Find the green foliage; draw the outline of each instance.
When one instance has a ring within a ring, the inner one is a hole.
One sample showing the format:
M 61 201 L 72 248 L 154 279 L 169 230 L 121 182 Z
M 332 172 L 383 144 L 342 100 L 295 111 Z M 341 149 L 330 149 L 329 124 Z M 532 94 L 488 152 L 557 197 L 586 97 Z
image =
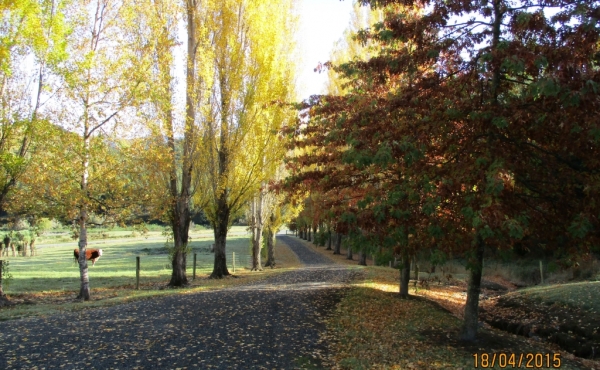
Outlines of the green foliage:
M 569 227 L 568 230 L 571 235 L 576 238 L 581 239 L 585 238 L 587 234 L 593 230 L 593 226 L 588 218 L 582 215 L 578 215 L 573 221 Z
M 329 237 L 329 233 L 325 230 L 321 229 L 316 233 L 315 238 L 316 244 L 319 246 L 325 246 L 327 242 Z
M 439 266 L 444 265 L 447 261 L 448 259 L 446 253 L 445 254 L 443 250 L 438 249 L 434 249 L 431 253 L 429 258 L 429 262 L 434 266 Z

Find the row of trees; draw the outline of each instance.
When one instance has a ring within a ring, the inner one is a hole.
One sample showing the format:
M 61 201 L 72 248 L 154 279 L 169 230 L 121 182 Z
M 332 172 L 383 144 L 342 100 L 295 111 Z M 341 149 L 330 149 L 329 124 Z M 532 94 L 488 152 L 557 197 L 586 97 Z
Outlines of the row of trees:
M 274 103 L 292 100 L 294 71 L 292 45 L 288 42 L 294 25 L 291 0 L 278 0 L 267 4 L 257 0 L 139 0 L 127 2 L 108 0 L 21 0 L 14 2 L 1 2 L 0 97 L 0 210 L 15 215 L 42 215 L 77 221 L 80 255 L 81 299 L 90 299 L 89 277 L 85 252 L 87 244 L 87 228 L 91 215 L 101 215 L 106 221 L 134 221 L 141 213 L 170 223 L 173 235 L 172 286 L 187 285 L 186 266 L 190 220 L 201 209 L 213 225 L 215 237 L 215 262 L 212 278 L 228 276 L 225 253 L 227 231 L 233 219 L 243 214 L 257 199 L 274 199 L 260 202 L 260 217 L 252 224 L 258 233 L 272 236 L 281 223 L 281 197 L 275 197 L 269 189 L 268 182 L 277 176 L 284 147 L 276 133 L 296 114 L 287 107 Z M 261 269 L 259 258 L 254 267 Z
M 307 117 L 285 131 L 292 141 L 288 167 L 292 174 L 284 185 L 300 197 L 309 192 L 315 210 L 295 224 L 311 228 L 324 222 L 374 254 L 402 257 L 401 295 L 407 296 L 410 258 L 422 251 L 465 256 L 470 275 L 462 339 L 472 340 L 477 336 L 478 306 L 484 250 L 505 249 L 518 245 L 522 250 L 557 250 L 574 255 L 583 255 L 598 245 L 600 208 L 596 201 L 600 184 L 599 142 L 600 82 L 600 3 L 589 0 L 528 0 L 520 1 L 490 0 L 471 1 L 455 0 L 360 0 L 378 11 L 369 14 L 375 21 L 367 28 L 359 28 L 347 45 L 364 47 L 362 54 L 353 53 L 329 66 L 336 77 L 328 95 L 314 96 L 302 106 Z

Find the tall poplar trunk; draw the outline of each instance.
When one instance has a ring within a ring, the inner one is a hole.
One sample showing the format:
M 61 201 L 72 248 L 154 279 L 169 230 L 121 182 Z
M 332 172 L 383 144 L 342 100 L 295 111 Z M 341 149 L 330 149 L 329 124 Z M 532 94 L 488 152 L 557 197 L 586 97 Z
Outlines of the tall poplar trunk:
M 482 238 L 478 234 L 474 259 L 470 260 L 470 266 L 469 281 L 467 291 L 467 300 L 465 306 L 464 321 L 460 339 L 467 341 L 474 341 L 477 335 L 479 319 L 478 313 L 479 299 L 481 288 L 481 282 L 485 244 Z
M 168 285 L 174 287 L 185 286 L 189 284 L 186 271 L 187 257 L 187 248 L 189 240 L 189 230 L 191 219 L 190 203 L 191 199 L 191 188 L 193 165 L 192 157 L 195 149 L 194 131 L 195 117 L 195 102 L 194 98 L 195 92 L 195 59 L 197 46 L 195 13 L 197 5 L 196 0 L 186 0 L 187 32 L 186 87 L 186 110 L 185 125 L 183 141 L 182 166 L 180 175 L 178 175 L 176 163 L 175 132 L 173 125 L 173 113 L 169 102 L 165 108 L 169 135 L 168 142 L 174 164 L 173 168 L 170 174 L 170 193 L 172 201 L 171 216 L 171 224 L 173 236 L 172 275 Z M 171 85 L 170 64 L 165 60 L 159 60 L 159 67 L 162 75 L 165 79 L 164 84 L 165 93 L 168 93 Z M 181 175 L 181 186 L 179 187 L 177 181 Z
M 328 228 L 328 235 L 327 246 L 326 250 L 332 250 L 332 235 L 331 228 Z
M 341 250 L 342 234 L 338 232 L 337 234 L 336 232 L 336 240 L 333 253 L 335 255 L 339 255 L 341 254 Z
M 265 230 L 266 232 L 266 236 L 265 234 L 267 245 L 267 261 L 265 265 L 265 267 L 270 266 L 268 267 L 274 268 L 275 267 L 274 246 L 274 240 L 275 234 L 274 236 L 273 230 L 269 224 Z
M 223 189 L 216 193 L 216 209 L 214 225 L 215 244 L 214 265 L 210 278 L 214 278 L 219 279 L 224 277 L 230 275 L 227 267 L 226 258 L 226 241 L 231 213 L 230 207 L 228 203 L 228 189 Z M 229 152 L 227 146 L 228 125 L 225 118 L 223 118 L 220 141 L 220 147 L 218 150 L 218 170 L 219 182 L 227 175 L 229 164 Z M 221 103 L 226 106 L 225 102 Z
M 80 290 L 77 299 L 81 299 L 88 302 L 90 298 L 90 290 L 88 268 L 86 256 L 87 240 L 87 227 L 86 222 L 88 217 L 87 212 L 87 208 L 84 204 L 80 209 L 78 223 L 79 221 L 79 256 L 78 260 L 80 271 Z
M 226 240 L 230 214 L 230 210 L 226 202 L 226 189 L 218 199 L 217 206 L 216 219 L 214 225 L 215 247 L 213 272 L 211 273 L 210 278 L 215 278 L 219 279 L 229 275 L 230 274 L 227 268 L 226 259 Z
M 363 250 L 359 251 L 359 260 L 358 265 L 367 266 L 366 259 L 367 255 Z
M 189 205 L 189 198 L 184 194 L 180 194 L 176 199 L 171 221 L 171 225 L 173 233 L 173 237 L 174 249 L 171 262 L 172 269 L 172 273 L 170 281 L 168 285 L 174 287 L 181 287 L 189 284 L 186 271 L 187 257 L 187 249 L 189 238 L 189 228 L 191 219 Z
M 347 254 L 346 259 L 349 260 L 353 260 L 353 252 L 351 246 L 348 246 L 347 250 Z
M 210 277 L 219 279 L 224 277 L 230 275 L 226 262 L 226 240 L 231 210 L 228 203 L 228 189 L 218 190 L 218 186 L 215 190 L 216 202 L 216 209 L 214 226 L 215 242 L 214 267 Z M 228 172 L 230 159 L 227 140 L 229 132 L 229 126 L 227 121 L 227 117 L 223 114 L 221 120 L 220 146 L 217 153 L 218 157 L 218 182 L 222 181 Z M 228 107 L 226 94 L 221 94 L 221 106 L 222 112 L 226 112 Z M 226 86 L 225 82 L 221 80 L 221 86 Z M 221 71 L 221 79 L 224 79 L 223 75 Z
M 87 110 L 84 124 L 83 145 L 84 154 L 82 164 L 80 185 L 82 197 L 78 215 L 79 239 L 78 245 L 79 249 L 79 255 L 78 259 L 80 271 L 80 290 L 77 298 L 88 302 L 90 298 L 90 290 L 88 268 L 86 256 L 87 242 L 87 225 L 88 213 L 86 196 L 88 191 L 90 151 L 90 134 L 89 134 Z M 88 104 L 86 100 L 85 105 L 87 109 Z
M 400 272 L 400 286 L 399 293 L 401 298 L 408 298 L 409 294 L 410 267 L 410 258 L 408 254 L 404 253 L 402 257 L 402 266 Z
M 261 252 L 263 237 L 263 221 L 262 217 L 263 195 L 262 190 L 260 190 L 258 196 L 252 200 L 251 211 L 251 226 L 252 236 L 251 240 L 252 244 L 252 267 L 251 271 L 262 271 L 261 258 Z

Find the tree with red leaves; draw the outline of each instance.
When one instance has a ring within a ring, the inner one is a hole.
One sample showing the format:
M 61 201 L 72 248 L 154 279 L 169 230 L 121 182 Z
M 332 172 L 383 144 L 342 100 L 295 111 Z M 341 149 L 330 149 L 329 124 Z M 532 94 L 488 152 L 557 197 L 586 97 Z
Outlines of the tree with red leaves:
M 498 0 L 435 0 L 425 1 L 363 0 L 364 4 L 387 7 L 385 21 L 357 33 L 357 39 L 379 43 L 381 53 L 365 61 L 356 60 L 333 68 L 348 80 L 346 95 L 314 97 L 305 104 L 310 120 L 289 131 L 295 133 L 295 146 L 310 149 L 290 161 L 292 176 L 287 180 L 290 188 L 301 184 L 304 190 L 318 191 L 338 199 L 344 194 L 340 215 L 364 239 L 404 256 L 401 294 L 407 295 L 409 256 L 424 248 L 437 248 L 452 253 L 463 253 L 467 258 L 470 276 L 462 339 L 475 340 L 478 326 L 478 304 L 484 252 L 485 248 L 507 248 L 518 242 L 526 248 L 556 249 L 576 254 L 585 252 L 598 238 L 599 147 L 600 131 L 598 127 L 600 68 L 600 9 L 597 1 L 530 0 L 517 2 Z

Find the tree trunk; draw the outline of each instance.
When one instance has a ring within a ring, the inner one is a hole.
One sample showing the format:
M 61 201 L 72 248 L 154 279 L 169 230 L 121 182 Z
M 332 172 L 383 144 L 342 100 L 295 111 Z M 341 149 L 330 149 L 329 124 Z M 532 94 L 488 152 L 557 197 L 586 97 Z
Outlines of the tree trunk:
M 191 220 L 188 198 L 183 190 L 182 194 L 178 196 L 171 217 L 173 235 L 174 251 L 171 262 L 172 270 L 172 275 L 168 286 L 175 287 L 183 287 L 189 284 L 186 271 L 189 234 L 189 228 Z
M 16 250 L 15 243 L 13 242 L 11 242 L 12 257 L 15 257 L 16 255 Z
M 226 191 L 224 191 L 219 198 L 217 204 L 216 221 L 214 225 L 215 244 L 214 267 L 210 278 L 215 279 L 219 279 L 229 275 L 230 274 L 227 268 L 226 259 L 226 240 L 230 214 L 230 211 L 226 203 Z
M 7 305 L 11 304 L 10 303 L 3 291 L 3 286 L 2 282 L 4 271 L 4 261 L 0 259 L 0 307 Z
M 36 239 L 30 241 L 30 243 L 29 248 L 30 246 L 30 255 L 31 257 L 35 256 L 36 252 L 35 245 Z
M 419 281 L 419 267 L 418 262 L 415 256 L 414 261 L 414 266 L 415 280 Z
M 328 228 L 328 235 L 327 246 L 326 250 L 332 250 L 332 233 L 330 228 Z
M 251 271 L 262 271 L 261 250 L 262 237 L 255 237 L 257 238 L 252 238 L 252 266 Z
M 85 301 L 90 301 L 90 292 L 88 268 L 86 256 L 87 240 L 87 227 L 86 223 L 88 215 L 86 206 L 82 204 L 79 214 L 79 257 L 78 259 L 80 271 L 80 290 L 77 299 L 81 299 Z M 84 166 L 85 170 L 83 176 L 82 184 L 87 185 L 87 166 Z
M 366 260 L 367 254 L 363 251 L 361 250 L 359 253 L 359 260 L 358 265 L 365 266 L 367 266 Z
M 175 143 L 175 130 L 173 126 L 173 113 L 170 103 L 162 108 L 165 114 L 168 133 L 168 145 L 171 152 L 173 164 L 169 180 L 169 189 L 172 202 L 171 215 L 171 224 L 173 233 L 174 251 L 172 258 L 172 275 L 168 285 L 172 287 L 181 287 L 189 284 L 186 273 L 187 253 L 187 248 L 189 240 L 189 228 L 191 220 L 190 203 L 193 166 L 193 153 L 196 149 L 194 132 L 195 110 L 195 103 L 194 99 L 195 91 L 196 22 L 195 17 L 196 13 L 195 2 L 186 1 L 187 33 L 186 78 L 186 106 L 183 143 L 181 158 L 181 170 L 178 174 L 178 160 L 175 155 L 177 151 Z M 166 95 L 170 92 L 170 85 L 172 81 L 170 75 L 170 65 L 168 61 L 160 59 L 161 55 L 159 55 L 159 69 L 164 79 L 163 86 Z M 178 178 L 182 180 L 178 187 Z
M 269 266 L 273 269 L 275 267 L 274 248 L 275 243 L 274 240 L 275 235 L 274 235 L 273 231 L 269 225 L 266 229 L 267 255 L 267 261 L 265 265 L 266 267 Z
M 478 313 L 479 297 L 480 293 L 484 251 L 485 247 L 485 243 L 479 234 L 477 237 L 477 243 L 474 257 L 470 262 L 470 273 L 467 294 L 467 300 L 465 306 L 464 321 L 460 339 L 466 341 L 476 341 L 479 321 Z
M 341 250 L 342 234 L 340 233 L 336 233 L 336 241 L 333 253 L 335 255 L 339 255 L 341 254 Z
M 313 230 L 313 236 L 312 241 L 313 239 L 313 244 L 316 246 L 318 246 L 317 229 L 318 230 L 316 226 L 313 226 L 312 232 Z
M 353 260 L 353 254 L 351 246 L 348 246 L 347 251 L 347 255 L 346 259 L 349 260 Z
M 402 266 L 400 272 L 400 298 L 408 298 L 409 294 L 410 267 L 410 257 L 406 254 L 404 254 L 402 260 Z
M 251 271 L 262 271 L 261 256 L 261 252 L 263 241 L 263 231 L 264 221 L 262 216 L 263 208 L 263 194 L 261 189 L 257 197 L 256 195 L 252 200 L 251 209 L 251 226 L 252 236 L 251 240 L 252 244 L 252 267 Z
M 8 256 L 8 252 L 11 242 L 12 241 L 10 236 L 9 235 L 5 235 L 4 239 L 3 237 L 4 248 L 1 252 L 0 255 L 4 255 Z
M 262 231 L 255 236 L 252 237 L 252 266 L 251 271 L 262 271 L 261 253 L 262 241 Z
M 311 240 L 311 229 L 309 226 L 307 229 L 307 236 L 306 240 L 310 242 Z

